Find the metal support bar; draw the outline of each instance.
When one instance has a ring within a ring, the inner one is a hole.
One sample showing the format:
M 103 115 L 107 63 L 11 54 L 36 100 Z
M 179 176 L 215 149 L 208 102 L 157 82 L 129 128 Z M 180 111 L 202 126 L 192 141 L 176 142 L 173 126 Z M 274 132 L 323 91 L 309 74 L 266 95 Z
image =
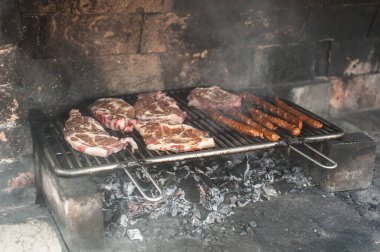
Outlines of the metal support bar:
M 315 153 L 326 160 L 330 163 L 330 165 L 326 165 L 321 163 L 303 152 L 297 148 L 291 145 L 289 145 L 290 148 L 307 159 L 318 165 L 323 168 L 328 169 L 333 169 L 337 167 L 337 163 L 325 155 L 309 145 L 310 144 L 303 143 L 304 146 L 308 148 Z
M 145 168 L 144 166 L 143 166 L 138 167 L 142 169 L 142 170 L 157 190 L 159 192 L 159 196 L 155 197 L 149 197 L 149 196 L 145 194 L 145 192 L 137 181 L 128 170 L 127 166 L 123 169 L 128 176 L 141 194 L 145 199 L 149 201 L 154 202 L 160 201 L 163 197 L 163 192 L 162 190 L 157 183 L 150 174 Z

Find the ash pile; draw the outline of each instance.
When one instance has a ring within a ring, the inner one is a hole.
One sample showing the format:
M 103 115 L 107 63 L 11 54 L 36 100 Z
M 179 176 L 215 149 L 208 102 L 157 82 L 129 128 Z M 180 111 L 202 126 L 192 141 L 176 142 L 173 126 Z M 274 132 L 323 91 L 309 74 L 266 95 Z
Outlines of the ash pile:
M 240 232 L 243 236 L 245 231 L 238 228 L 239 223 L 234 223 L 230 216 L 234 215 L 236 208 L 242 208 L 251 203 L 267 200 L 280 194 L 296 191 L 301 191 L 312 185 L 311 180 L 302 173 L 300 167 L 289 165 L 288 159 L 282 151 L 270 150 L 262 153 L 250 153 L 246 155 L 234 155 L 214 158 L 200 159 L 193 161 L 186 161 L 149 167 L 149 171 L 159 183 L 164 192 L 164 198 L 159 202 L 154 203 L 146 201 L 123 173 L 97 177 L 98 188 L 102 192 L 104 217 L 106 228 L 106 235 L 113 237 L 128 237 L 132 239 L 141 240 L 145 237 L 152 240 L 169 238 L 180 235 L 205 238 L 216 233 L 211 231 L 216 224 L 220 230 L 230 230 Z M 143 173 L 139 173 L 138 168 L 134 174 L 151 195 L 157 194 Z M 165 222 L 175 220 L 175 225 L 157 226 L 151 224 L 159 221 L 166 218 Z M 248 225 L 254 229 L 255 223 L 253 219 Z

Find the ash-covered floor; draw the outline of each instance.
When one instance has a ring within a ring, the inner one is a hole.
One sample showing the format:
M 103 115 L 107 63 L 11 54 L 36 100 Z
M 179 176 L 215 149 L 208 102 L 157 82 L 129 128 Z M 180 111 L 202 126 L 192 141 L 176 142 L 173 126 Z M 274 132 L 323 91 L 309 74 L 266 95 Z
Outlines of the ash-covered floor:
M 213 238 L 192 237 L 188 235 L 183 235 L 184 231 L 178 219 L 170 217 L 163 217 L 157 220 L 149 220 L 143 224 L 137 226 L 145 237 L 143 241 L 130 241 L 126 239 L 107 238 L 106 252 L 110 247 L 114 251 L 298 251 L 378 251 L 380 247 L 379 223 L 376 224 L 364 218 L 352 207 L 331 194 L 324 194 L 315 189 L 311 189 L 300 193 L 290 193 L 267 201 L 252 203 L 243 208 L 237 209 L 235 215 L 231 216 L 230 222 L 212 225 L 209 231 Z M 250 225 L 252 221 L 256 222 L 254 226 Z

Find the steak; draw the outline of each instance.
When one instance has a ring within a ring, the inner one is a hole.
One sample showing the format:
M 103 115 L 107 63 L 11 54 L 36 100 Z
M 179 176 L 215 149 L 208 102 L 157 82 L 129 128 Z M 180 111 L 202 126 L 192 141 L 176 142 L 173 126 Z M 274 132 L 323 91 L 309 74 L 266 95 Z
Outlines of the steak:
M 191 91 L 187 98 L 188 100 L 188 105 L 195 107 L 199 109 L 228 109 L 232 108 L 241 107 L 241 97 L 226 91 L 216 86 L 205 88 L 196 88 Z
M 138 99 L 134 106 L 135 111 L 137 119 L 144 121 L 166 122 L 174 124 L 178 124 L 183 123 L 187 114 L 179 108 L 175 100 L 164 93 L 165 92 L 158 91 L 152 93 L 142 94 L 138 95 Z
M 180 152 L 200 150 L 202 149 L 211 148 L 215 146 L 214 139 L 208 135 L 208 133 L 192 127 L 188 125 L 184 124 L 172 124 L 161 122 L 147 122 L 139 121 L 135 127 L 138 132 L 142 135 L 148 150 L 154 150 Z
M 128 143 L 132 145 L 132 149 L 136 149 L 137 145 L 132 138 L 124 138 L 119 140 L 118 138 L 109 135 L 109 133 L 105 131 L 101 124 L 94 119 L 90 117 L 82 116 L 79 110 L 73 109 L 69 112 L 69 118 L 66 122 L 63 131 L 65 140 L 72 146 L 72 148 L 80 152 L 95 156 L 106 157 L 113 153 L 115 153 L 127 147 Z
M 90 109 L 95 119 L 99 121 L 103 125 L 108 128 L 114 130 L 118 130 L 126 132 L 130 132 L 133 131 L 133 127 L 136 123 L 135 117 L 135 112 L 133 107 L 125 101 L 121 99 L 115 98 L 103 98 L 96 100 L 91 106 L 90 104 Z

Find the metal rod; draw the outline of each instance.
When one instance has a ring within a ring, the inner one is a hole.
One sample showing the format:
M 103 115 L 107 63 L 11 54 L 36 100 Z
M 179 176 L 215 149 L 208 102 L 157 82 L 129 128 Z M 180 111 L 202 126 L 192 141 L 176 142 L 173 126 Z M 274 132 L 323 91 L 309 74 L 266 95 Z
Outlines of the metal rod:
M 159 196 L 155 197 L 152 197 L 148 196 L 138 182 L 134 178 L 128 170 L 126 166 L 124 169 L 123 169 L 128 176 L 141 194 L 145 199 L 149 201 L 154 202 L 160 201 L 163 197 L 163 192 L 162 190 L 157 183 L 146 169 L 142 166 L 140 167 L 145 174 L 148 178 L 151 183 L 152 183 L 159 193 Z
M 333 169 L 337 167 L 337 163 L 325 155 L 318 151 L 314 148 L 307 144 L 304 144 L 304 145 L 315 153 L 323 158 L 328 161 L 331 165 L 325 165 L 316 160 L 308 155 L 297 148 L 291 145 L 289 145 L 290 148 L 295 151 L 299 154 L 316 164 L 323 168 L 328 169 Z

